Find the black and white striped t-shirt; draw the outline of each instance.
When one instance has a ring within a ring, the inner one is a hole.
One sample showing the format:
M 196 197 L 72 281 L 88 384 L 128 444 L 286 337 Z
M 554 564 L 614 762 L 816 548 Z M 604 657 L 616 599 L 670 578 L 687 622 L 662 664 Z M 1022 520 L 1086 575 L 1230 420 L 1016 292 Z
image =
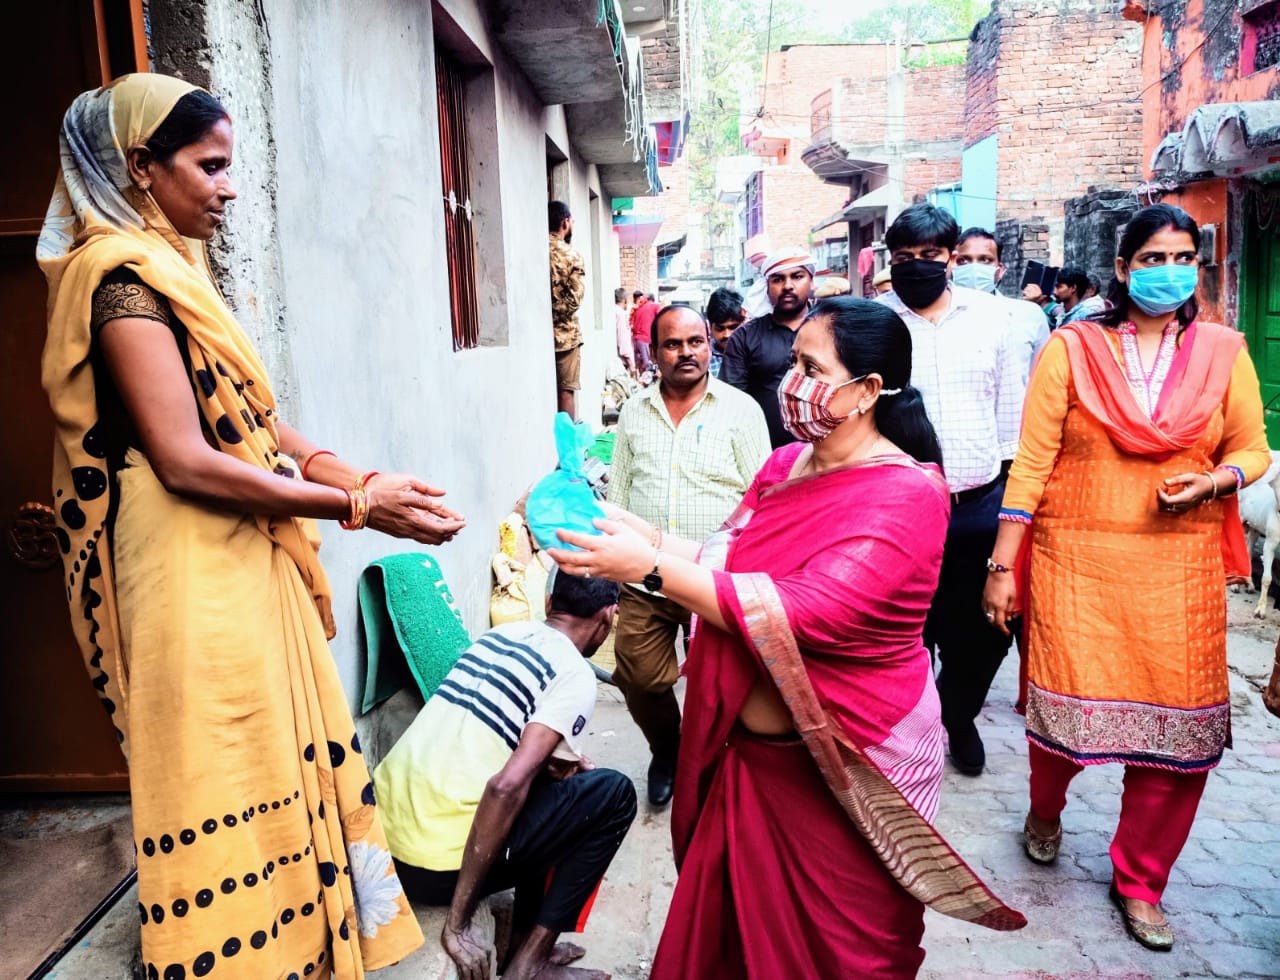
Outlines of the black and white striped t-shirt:
M 376 771 L 375 778 L 378 805 L 392 853 L 399 859 L 425 869 L 445 871 L 460 868 L 463 848 L 486 782 L 507 763 L 526 725 L 537 722 L 562 734 L 558 755 L 580 755 L 581 737 L 594 709 L 596 690 L 595 676 L 580 652 L 562 632 L 538 622 L 519 622 L 496 626 L 471 645 Z

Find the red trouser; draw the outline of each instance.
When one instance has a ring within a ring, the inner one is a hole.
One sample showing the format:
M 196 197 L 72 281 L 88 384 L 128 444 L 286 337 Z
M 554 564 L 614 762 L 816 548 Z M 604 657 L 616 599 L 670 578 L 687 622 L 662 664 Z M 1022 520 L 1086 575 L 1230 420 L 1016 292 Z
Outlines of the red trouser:
M 1159 902 L 1173 865 L 1188 838 L 1207 777 L 1207 772 L 1184 773 L 1141 766 L 1125 766 L 1120 819 L 1110 850 L 1116 888 L 1122 896 L 1155 904 Z M 1048 822 L 1056 821 L 1065 807 L 1067 786 L 1084 767 L 1030 742 L 1030 809 L 1037 819 Z

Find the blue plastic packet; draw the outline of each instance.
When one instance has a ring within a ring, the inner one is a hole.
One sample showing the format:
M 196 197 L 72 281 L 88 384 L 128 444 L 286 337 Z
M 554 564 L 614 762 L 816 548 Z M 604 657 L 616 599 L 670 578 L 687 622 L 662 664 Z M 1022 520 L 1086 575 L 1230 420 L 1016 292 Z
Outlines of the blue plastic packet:
M 567 413 L 561 412 L 556 415 L 554 428 L 559 464 L 557 469 L 539 481 L 530 492 L 526 505 L 526 522 L 539 548 L 576 548 L 560 539 L 555 532 L 560 529 L 592 534 L 600 534 L 592 522 L 605 516 L 593 493 L 584 471 L 586 452 L 596 441 L 588 423 L 574 423 Z

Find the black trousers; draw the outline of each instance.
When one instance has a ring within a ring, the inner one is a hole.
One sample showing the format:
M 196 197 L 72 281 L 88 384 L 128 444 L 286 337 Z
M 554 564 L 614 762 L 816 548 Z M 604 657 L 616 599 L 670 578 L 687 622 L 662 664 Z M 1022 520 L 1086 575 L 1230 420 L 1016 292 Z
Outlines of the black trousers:
M 987 621 L 980 602 L 987 577 L 986 562 L 993 550 L 1005 484 L 1001 479 L 988 494 L 952 507 L 938 589 L 927 616 L 924 632 L 924 644 L 938 655 L 940 670 L 937 681 L 943 723 L 948 729 L 963 728 L 972 723 L 982 709 L 990 687 L 1012 642 Z
M 482 890 L 487 895 L 515 887 L 513 930 L 526 933 L 538 924 L 556 933 L 581 931 L 588 905 L 637 813 L 636 790 L 628 777 L 611 769 L 591 769 L 558 782 L 542 777 L 535 783 Z M 396 860 L 396 867 L 407 896 L 413 901 L 434 905 L 450 905 L 460 872 L 421 869 Z

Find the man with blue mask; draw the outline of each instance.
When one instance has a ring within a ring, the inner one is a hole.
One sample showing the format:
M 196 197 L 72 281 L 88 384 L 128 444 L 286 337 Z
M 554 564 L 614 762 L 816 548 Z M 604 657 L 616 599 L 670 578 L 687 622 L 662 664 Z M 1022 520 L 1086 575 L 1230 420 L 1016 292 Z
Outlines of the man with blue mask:
M 996 290 L 1006 270 L 1001 261 L 1001 247 L 993 234 L 985 229 L 973 227 L 963 232 L 959 240 L 952 269 L 952 283 L 957 286 L 975 289 L 995 296 L 1005 304 L 1009 312 L 1015 336 L 1026 346 L 1028 377 L 1030 367 L 1039 351 L 1048 341 L 1050 334 L 1047 318 L 1037 305 L 1024 299 L 1015 299 L 1002 296 Z

